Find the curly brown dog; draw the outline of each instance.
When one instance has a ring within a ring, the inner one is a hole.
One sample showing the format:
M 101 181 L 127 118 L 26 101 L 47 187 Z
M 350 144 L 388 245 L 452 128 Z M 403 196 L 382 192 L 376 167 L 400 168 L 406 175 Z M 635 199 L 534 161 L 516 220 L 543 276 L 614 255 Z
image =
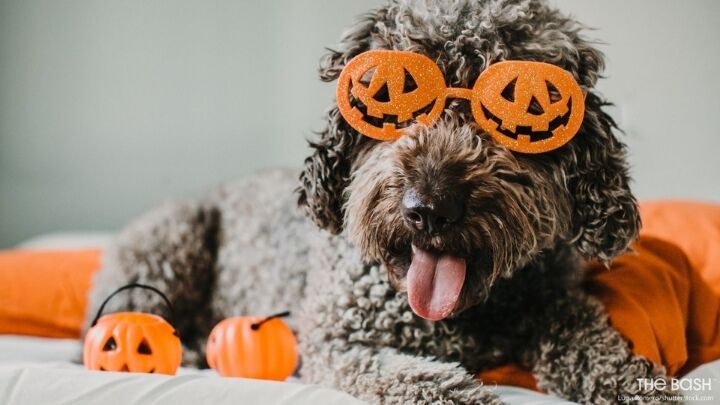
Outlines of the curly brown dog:
M 224 187 L 201 200 L 172 203 L 139 219 L 119 236 L 96 281 L 90 313 L 111 290 L 128 282 L 144 282 L 166 290 L 175 304 L 189 364 L 202 364 L 204 342 L 212 326 L 224 317 L 297 309 L 292 320 L 300 336 L 303 381 L 332 386 L 373 402 L 406 403 L 498 403 L 499 399 L 474 376 L 478 371 L 515 361 L 533 372 L 543 390 L 582 403 L 615 403 L 620 395 L 651 395 L 638 385 L 638 378 L 663 378 L 663 372 L 646 359 L 633 355 L 624 339 L 608 323 L 603 307 L 581 289 L 582 259 L 608 260 L 625 251 L 640 229 L 636 202 L 629 188 L 624 146 L 613 133 L 615 123 L 602 109 L 606 104 L 593 88 L 603 67 L 602 55 L 580 33 L 581 25 L 540 1 L 395 1 L 363 16 L 343 37 L 340 47 L 321 60 L 320 77 L 326 81 L 335 81 L 348 61 L 366 50 L 381 49 L 412 51 L 432 58 L 443 72 L 447 86 L 470 88 L 485 68 L 502 59 L 547 62 L 570 72 L 585 93 L 585 118 L 577 136 L 564 146 L 543 154 L 517 154 L 495 141 L 476 125 L 466 101 L 449 101 L 440 120 L 391 142 L 376 141 L 353 130 L 334 106 L 301 174 L 298 199 L 296 175 L 286 170 L 264 173 Z M 135 292 L 114 306 L 163 312 L 158 299 Z

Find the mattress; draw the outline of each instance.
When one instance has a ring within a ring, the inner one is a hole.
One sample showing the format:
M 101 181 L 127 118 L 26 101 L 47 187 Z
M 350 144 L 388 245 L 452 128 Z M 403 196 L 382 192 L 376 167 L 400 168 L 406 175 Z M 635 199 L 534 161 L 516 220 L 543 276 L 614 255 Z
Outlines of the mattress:
M 303 384 L 293 378 L 285 382 L 278 382 L 221 377 L 211 370 L 181 368 L 176 376 L 130 373 L 98 372 L 86 370 L 78 361 L 81 356 L 81 341 L 70 339 L 57 339 L 0 335 L 0 404 L 8 405 L 43 404 L 164 404 L 178 405 L 203 403 L 222 404 L 253 403 L 262 404 L 361 404 L 362 402 L 339 391 L 315 385 Z M 710 382 L 710 387 L 687 383 L 682 393 L 688 403 L 712 403 L 714 398 L 720 399 L 720 360 L 700 367 L 685 377 L 687 381 Z M 110 239 L 109 234 L 49 234 L 22 243 L 22 248 L 58 248 L 104 246 Z M 494 386 L 490 387 L 507 403 L 545 405 L 572 404 L 557 398 L 516 387 Z

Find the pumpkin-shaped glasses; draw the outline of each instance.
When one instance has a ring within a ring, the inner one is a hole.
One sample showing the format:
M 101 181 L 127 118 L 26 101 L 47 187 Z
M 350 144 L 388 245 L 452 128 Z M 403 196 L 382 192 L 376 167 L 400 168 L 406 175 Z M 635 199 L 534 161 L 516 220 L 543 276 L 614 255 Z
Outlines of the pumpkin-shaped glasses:
M 480 75 L 471 89 L 446 86 L 442 71 L 432 60 L 421 54 L 405 51 L 373 50 L 359 54 L 348 62 L 339 76 L 337 88 L 337 103 L 340 112 L 350 126 L 365 136 L 384 141 L 392 141 L 406 134 L 416 125 L 428 126 L 438 119 L 445 107 L 446 99 L 459 98 L 469 100 L 473 117 L 482 129 L 510 150 L 523 153 L 541 153 L 557 149 L 571 140 L 579 131 L 584 115 L 584 93 L 570 73 L 552 64 L 530 61 L 503 61 L 491 65 Z

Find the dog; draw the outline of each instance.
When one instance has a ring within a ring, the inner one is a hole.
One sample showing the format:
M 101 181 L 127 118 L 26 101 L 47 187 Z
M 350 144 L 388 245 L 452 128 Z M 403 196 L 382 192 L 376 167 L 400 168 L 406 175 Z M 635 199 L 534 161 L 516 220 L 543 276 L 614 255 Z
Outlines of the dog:
M 333 105 L 299 176 L 292 170 L 271 170 L 224 186 L 199 199 L 172 202 L 141 217 L 122 231 L 105 254 L 103 269 L 96 275 L 88 312 L 92 318 L 100 302 L 115 288 L 133 281 L 149 284 L 168 292 L 185 348 L 185 365 L 205 366 L 203 352 L 210 329 L 223 318 L 245 314 L 268 314 L 286 309 L 294 310 L 289 323 L 297 330 L 302 364 L 298 372 L 303 381 L 331 386 L 373 403 L 501 403 L 500 399 L 474 375 L 480 371 L 512 362 L 531 370 L 541 389 L 563 398 L 587 404 L 614 403 L 622 396 L 673 394 L 638 385 L 641 378 L 667 379 L 662 368 L 632 353 L 628 344 L 610 324 L 601 304 L 582 289 L 584 259 L 607 261 L 626 251 L 639 232 L 640 222 L 636 201 L 630 189 L 625 147 L 615 134 L 617 125 L 603 109 L 607 104 L 593 88 L 603 68 L 603 56 L 582 34 L 581 24 L 539 0 L 392 0 L 360 18 L 345 34 L 338 49 L 328 51 L 321 61 L 320 79 L 334 82 L 351 59 L 369 50 L 402 50 L 429 56 L 442 71 L 447 86 L 471 88 L 481 73 L 494 63 L 505 60 L 541 61 L 569 71 L 585 93 L 584 119 L 576 137 L 561 147 L 543 154 L 516 153 L 496 141 L 477 125 L 465 100 L 448 100 L 440 118 L 430 125 L 416 125 L 395 142 L 384 142 L 359 134 Z M 159 298 L 138 291 L 119 296 L 108 308 L 141 310 L 168 315 Z

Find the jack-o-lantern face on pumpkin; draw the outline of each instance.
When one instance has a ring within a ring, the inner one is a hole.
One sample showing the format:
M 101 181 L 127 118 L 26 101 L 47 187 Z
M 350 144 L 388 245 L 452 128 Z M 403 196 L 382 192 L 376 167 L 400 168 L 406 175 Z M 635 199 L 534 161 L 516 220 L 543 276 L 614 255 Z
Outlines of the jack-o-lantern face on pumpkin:
M 140 288 L 154 292 L 162 298 L 172 315 L 173 310 L 170 301 L 161 291 L 151 286 L 134 283 L 119 287 L 103 301 L 85 337 L 83 355 L 85 367 L 92 370 L 175 374 L 182 360 L 182 348 L 179 336 L 171 324 L 161 317 L 156 315 L 138 312 L 120 312 L 101 316 L 106 305 L 116 294 L 129 289 Z
M 462 98 L 470 100 L 472 113 L 477 123 L 494 139 L 511 150 L 523 153 L 539 153 L 557 149 L 571 140 L 579 131 L 584 115 L 584 95 L 580 87 L 569 72 L 551 64 L 529 61 L 504 61 L 491 65 L 480 75 L 472 89 L 446 87 L 442 73 L 432 60 L 422 55 L 404 51 L 374 50 L 359 54 L 345 66 L 338 80 L 337 95 L 338 109 L 351 127 L 369 137 L 383 141 L 394 140 L 408 133 L 414 125 L 429 125 L 441 115 L 447 98 Z
M 85 340 L 83 357 L 87 369 L 106 371 L 123 371 L 166 374 L 174 375 L 182 359 L 182 352 L 180 340 L 172 326 L 161 317 L 150 314 L 134 312 L 126 312 L 106 315 L 99 319 L 96 325 L 89 330 Z
M 377 50 L 364 53 L 352 59 L 346 66 L 339 78 L 337 97 L 338 108 L 346 118 L 352 117 L 352 125 L 360 132 L 370 137 L 380 140 L 394 140 L 403 134 L 403 129 L 416 122 L 428 125 L 439 117 L 444 107 L 443 102 L 445 90 L 444 79 L 441 71 L 429 58 L 414 53 Z
M 567 143 L 579 130 L 584 114 L 584 96 L 580 88 L 568 72 L 549 64 L 534 62 L 511 61 L 498 63 L 490 66 L 480 77 L 473 88 L 471 104 L 476 121 L 497 141 L 517 152 L 536 153 L 555 149 Z

